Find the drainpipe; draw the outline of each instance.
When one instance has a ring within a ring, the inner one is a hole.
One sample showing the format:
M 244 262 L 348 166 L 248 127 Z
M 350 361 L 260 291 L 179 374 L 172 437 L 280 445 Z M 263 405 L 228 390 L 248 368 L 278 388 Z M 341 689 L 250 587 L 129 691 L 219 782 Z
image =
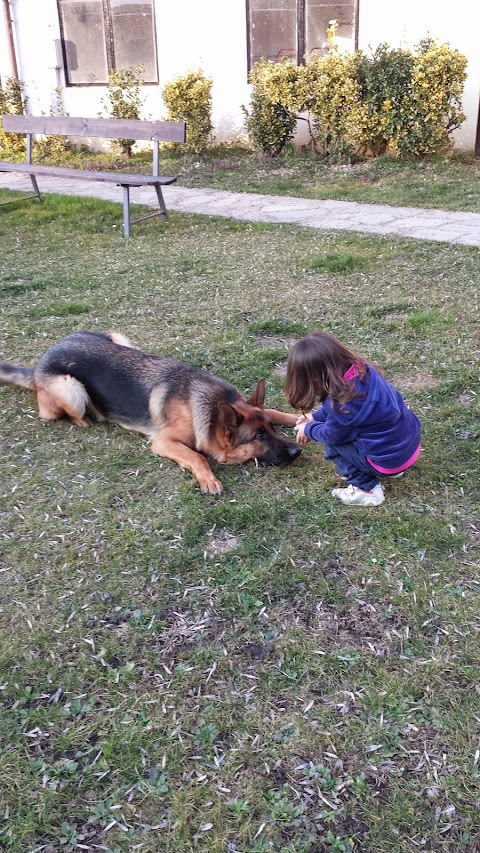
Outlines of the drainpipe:
M 11 71 L 9 76 L 18 81 L 18 70 L 13 31 L 13 25 L 9 0 L 1 0 L 0 13 L 0 24 L 5 33 L 6 39 L 6 44 L 8 59 Z

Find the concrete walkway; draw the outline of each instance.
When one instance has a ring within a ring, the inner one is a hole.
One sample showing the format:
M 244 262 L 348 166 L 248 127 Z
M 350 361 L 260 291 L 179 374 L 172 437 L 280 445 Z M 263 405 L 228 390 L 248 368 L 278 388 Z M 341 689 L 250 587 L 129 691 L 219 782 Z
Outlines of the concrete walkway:
M 381 235 L 440 241 L 480 247 L 480 214 L 432 209 L 400 207 L 329 200 L 318 200 L 281 196 L 271 196 L 252 193 L 238 193 L 207 189 L 191 189 L 176 185 L 163 188 L 167 210 L 232 218 L 247 221 L 271 223 L 287 223 L 324 230 L 344 230 Z M 108 184 L 38 177 L 40 191 L 100 198 L 118 203 L 122 201 L 122 189 Z M 5 173 L 0 175 L 0 187 L 30 192 L 31 184 L 28 177 Z M 156 207 L 156 198 L 152 189 L 144 187 L 131 190 L 131 202 Z

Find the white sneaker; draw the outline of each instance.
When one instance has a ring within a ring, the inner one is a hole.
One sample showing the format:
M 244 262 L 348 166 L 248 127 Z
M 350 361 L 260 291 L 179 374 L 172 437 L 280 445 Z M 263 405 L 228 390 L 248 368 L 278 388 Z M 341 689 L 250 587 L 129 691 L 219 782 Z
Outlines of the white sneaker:
M 384 491 L 382 486 L 379 482 L 371 491 L 365 491 L 350 484 L 347 488 L 332 489 L 332 495 L 340 499 L 346 505 L 378 506 L 384 502 Z

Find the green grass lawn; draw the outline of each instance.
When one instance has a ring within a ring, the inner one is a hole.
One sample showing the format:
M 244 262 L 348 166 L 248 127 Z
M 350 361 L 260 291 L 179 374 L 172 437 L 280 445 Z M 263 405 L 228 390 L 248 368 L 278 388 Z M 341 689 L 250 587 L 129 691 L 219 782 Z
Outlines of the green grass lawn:
M 2 585 L 0 667 L 0 848 L 18 853 L 88 850 L 199 853 L 411 853 L 415 850 L 477 852 L 480 844 L 480 549 L 478 361 L 479 249 L 327 232 L 177 214 L 137 226 L 131 240 L 122 239 L 121 207 L 88 199 L 47 196 L 42 206 L 32 202 L 0 209 L 0 359 L 30 366 L 52 342 L 75 329 L 120 330 L 146 350 L 177 357 L 225 377 L 248 395 L 263 375 L 269 405 L 285 406 L 282 372 L 290 343 L 310 329 L 321 327 L 381 366 L 422 420 L 424 452 L 408 476 L 387 485 L 386 503 L 378 508 L 346 508 L 330 495 L 339 480 L 313 443 L 290 469 L 212 466 L 226 488 L 222 497 L 202 496 L 194 480 L 174 464 L 151 455 L 144 437 L 107 424 L 82 431 L 64 422 L 41 424 L 31 392 L 0 387 L 0 579 Z
M 277 159 L 263 158 L 238 149 L 214 149 L 208 156 L 194 159 L 177 156 L 177 162 L 166 160 L 162 166 L 169 171 L 177 169 L 181 185 L 214 187 L 220 189 L 312 198 L 342 200 L 370 203 L 480 212 L 480 160 L 453 155 L 424 160 L 398 161 L 387 156 L 350 164 L 331 164 L 310 153 L 290 153 Z

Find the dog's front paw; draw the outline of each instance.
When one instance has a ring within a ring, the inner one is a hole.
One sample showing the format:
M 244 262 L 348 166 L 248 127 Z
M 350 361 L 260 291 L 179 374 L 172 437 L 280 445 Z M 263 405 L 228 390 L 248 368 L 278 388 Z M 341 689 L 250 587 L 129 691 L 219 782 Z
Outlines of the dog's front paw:
M 211 476 L 203 478 L 199 481 L 200 486 L 202 494 L 222 494 L 223 490 L 222 483 L 211 474 Z

